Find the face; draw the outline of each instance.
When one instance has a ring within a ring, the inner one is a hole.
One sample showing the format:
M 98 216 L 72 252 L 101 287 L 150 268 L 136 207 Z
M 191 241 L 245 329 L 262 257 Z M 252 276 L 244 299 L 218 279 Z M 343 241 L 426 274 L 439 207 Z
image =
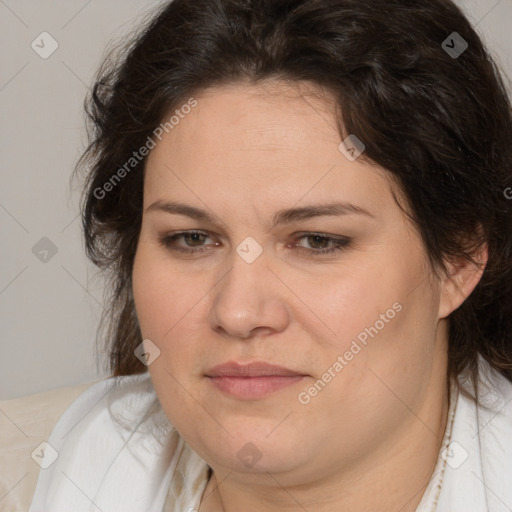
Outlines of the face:
M 248 475 L 271 472 L 301 483 L 328 476 L 335 470 L 374 457 L 408 425 L 428 423 L 433 388 L 444 382 L 446 345 L 439 326 L 441 287 L 430 276 L 425 250 L 418 235 L 396 203 L 385 171 L 359 158 L 351 160 L 340 151 L 332 101 L 313 87 L 268 82 L 264 85 L 235 85 L 213 88 L 195 97 L 197 104 L 159 141 L 148 157 L 145 170 L 143 219 L 133 272 L 134 299 L 142 333 L 161 353 L 148 368 L 165 414 L 192 448 L 213 467 Z

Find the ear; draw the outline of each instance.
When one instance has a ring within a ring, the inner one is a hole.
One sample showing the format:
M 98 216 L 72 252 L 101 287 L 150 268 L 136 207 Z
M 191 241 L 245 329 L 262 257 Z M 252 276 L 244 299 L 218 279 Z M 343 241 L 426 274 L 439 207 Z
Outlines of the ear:
M 460 260 L 448 262 L 447 267 L 447 271 L 441 281 L 441 291 L 439 307 L 439 318 L 444 318 L 448 316 L 459 307 L 469 296 L 477 285 L 481 278 L 488 260 L 488 248 L 487 244 L 483 244 L 471 255 L 476 263 L 472 263 L 466 260 Z

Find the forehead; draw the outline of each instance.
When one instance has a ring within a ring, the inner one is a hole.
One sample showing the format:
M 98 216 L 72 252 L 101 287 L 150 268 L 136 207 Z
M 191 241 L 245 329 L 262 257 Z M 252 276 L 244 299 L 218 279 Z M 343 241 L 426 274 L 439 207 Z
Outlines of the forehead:
M 270 82 L 256 85 L 236 84 L 212 88 L 194 96 L 198 104 L 180 117 L 179 123 L 166 133 L 149 154 L 146 166 L 145 202 L 157 200 L 166 191 L 172 194 L 184 194 L 188 197 L 219 194 L 223 201 L 251 203 L 259 198 L 269 202 L 277 202 L 288 196 L 288 203 L 311 199 L 326 201 L 344 199 L 367 201 L 374 195 L 373 202 L 383 207 L 389 198 L 387 173 L 376 165 L 361 160 L 350 161 L 338 150 L 342 138 L 338 132 L 334 99 L 325 91 L 308 84 L 290 84 L 282 82 Z
M 265 82 L 260 84 L 232 84 L 208 89 L 196 96 L 197 106 L 168 134 L 169 144 L 193 146 L 212 153 L 222 155 L 229 154 L 232 159 L 237 151 L 256 149 L 273 152 L 286 151 L 292 148 L 304 154 L 312 152 L 311 140 L 324 139 L 324 145 L 337 146 L 339 137 L 334 116 L 335 105 L 332 97 L 310 84 L 278 82 Z M 270 154 L 270 159 L 276 155 Z

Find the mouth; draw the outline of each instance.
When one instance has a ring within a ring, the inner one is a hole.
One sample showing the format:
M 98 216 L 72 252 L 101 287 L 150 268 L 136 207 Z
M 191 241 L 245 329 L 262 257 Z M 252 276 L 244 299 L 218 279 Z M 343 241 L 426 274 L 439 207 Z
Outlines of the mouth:
M 282 390 L 305 379 L 308 375 L 303 373 L 279 366 L 263 362 L 253 362 L 245 365 L 234 362 L 230 362 L 217 366 L 207 371 L 205 375 L 214 388 L 232 397 L 243 400 L 254 400 L 263 398 L 280 390 Z

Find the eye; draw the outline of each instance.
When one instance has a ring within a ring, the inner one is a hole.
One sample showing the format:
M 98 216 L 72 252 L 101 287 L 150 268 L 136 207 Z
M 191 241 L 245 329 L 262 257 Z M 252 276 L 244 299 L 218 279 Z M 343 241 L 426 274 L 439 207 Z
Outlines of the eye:
M 297 237 L 296 240 L 304 240 L 312 248 L 308 248 L 297 244 L 292 246 L 298 248 L 298 252 L 314 256 L 317 255 L 331 254 L 344 249 L 350 245 L 351 240 L 346 237 L 335 237 L 320 233 L 305 233 Z
M 185 231 L 183 232 L 175 233 L 171 235 L 166 235 L 159 238 L 159 243 L 167 249 L 180 252 L 192 254 L 192 253 L 205 252 L 209 250 L 204 243 L 206 239 L 210 238 L 208 234 L 200 231 Z M 184 242 L 185 246 L 176 244 L 181 240 Z M 218 242 L 214 242 L 215 247 L 221 244 Z
M 287 245 L 288 248 L 294 248 L 298 253 L 314 256 L 320 256 L 334 253 L 342 250 L 350 245 L 352 239 L 345 237 L 336 237 L 321 233 L 304 233 L 294 238 L 296 242 L 305 241 L 311 248 L 305 247 L 296 243 Z M 159 243 L 167 249 L 188 254 L 204 253 L 211 250 L 211 246 L 220 246 L 220 242 L 215 241 L 209 244 L 205 243 L 208 239 L 212 239 L 208 233 L 197 231 L 185 231 L 159 237 Z

